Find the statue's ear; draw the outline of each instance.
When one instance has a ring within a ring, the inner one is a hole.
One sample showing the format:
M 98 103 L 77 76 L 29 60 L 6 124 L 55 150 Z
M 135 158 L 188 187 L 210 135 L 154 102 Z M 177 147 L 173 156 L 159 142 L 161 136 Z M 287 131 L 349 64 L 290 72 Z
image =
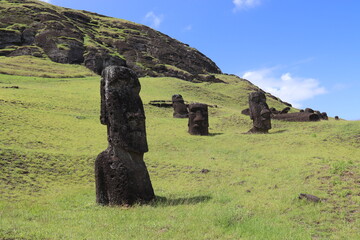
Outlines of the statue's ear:
M 107 125 L 107 111 L 106 107 L 105 90 L 105 81 L 104 77 L 102 77 L 100 83 L 100 95 L 101 99 L 100 114 L 100 120 L 101 124 Z

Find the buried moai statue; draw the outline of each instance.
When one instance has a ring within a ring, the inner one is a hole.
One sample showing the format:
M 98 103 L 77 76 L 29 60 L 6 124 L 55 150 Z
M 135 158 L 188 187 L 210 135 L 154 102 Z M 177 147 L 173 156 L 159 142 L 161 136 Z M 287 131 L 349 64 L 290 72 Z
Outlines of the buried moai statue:
M 250 117 L 253 121 L 253 128 L 248 131 L 248 133 L 268 133 L 268 130 L 271 129 L 271 112 L 266 102 L 266 98 L 264 93 L 259 91 L 255 92 L 253 92 L 249 94 L 249 103 Z
M 189 105 L 189 113 L 188 128 L 188 132 L 192 135 L 209 135 L 208 126 L 209 128 L 208 117 L 208 105 L 206 104 L 198 103 L 194 103 Z
M 176 94 L 172 96 L 172 105 L 174 110 L 173 117 L 176 118 L 188 118 L 188 110 L 186 105 L 184 102 L 182 95 L 178 94 Z
M 140 89 L 140 84 L 136 75 L 131 69 L 119 66 L 109 66 L 103 70 L 100 89 L 101 93 L 101 114 L 100 119 L 102 124 L 107 125 L 108 144 L 108 148 L 98 155 L 95 164 L 96 196 L 97 203 L 105 205 L 124 205 L 147 202 L 155 198 L 154 192 L 146 166 L 143 160 L 143 154 L 148 151 L 145 128 L 145 116 L 142 102 L 139 95 Z

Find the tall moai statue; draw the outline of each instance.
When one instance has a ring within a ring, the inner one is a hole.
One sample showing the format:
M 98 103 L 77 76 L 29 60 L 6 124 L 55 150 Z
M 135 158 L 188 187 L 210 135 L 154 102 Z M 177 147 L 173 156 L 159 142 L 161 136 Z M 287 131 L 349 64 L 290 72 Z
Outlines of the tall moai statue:
M 209 128 L 208 115 L 208 107 L 206 104 L 198 103 L 194 103 L 189 105 L 189 113 L 188 128 L 188 132 L 193 135 L 209 135 L 208 126 Z
M 249 101 L 250 117 L 253 121 L 253 128 L 252 128 L 247 132 L 250 133 L 268 133 L 268 130 L 271 129 L 271 112 L 266 102 L 266 98 L 264 93 L 259 91 L 255 92 L 253 92 L 249 94 Z
M 96 194 L 96 199 L 97 203 L 105 205 L 130 205 L 136 203 L 141 203 L 150 201 L 155 198 L 154 193 L 150 179 L 143 157 L 144 153 L 148 151 L 145 127 L 145 116 L 142 102 L 139 94 L 141 86 L 136 75 L 131 69 L 120 66 L 110 66 L 103 69 L 100 88 L 101 98 L 101 111 L 100 120 L 102 124 L 107 125 L 108 147 L 106 150 L 99 154 L 95 162 Z
M 176 118 L 188 118 L 188 110 L 186 105 L 184 102 L 182 95 L 178 94 L 176 94 L 172 96 L 172 105 L 174 110 L 173 117 Z

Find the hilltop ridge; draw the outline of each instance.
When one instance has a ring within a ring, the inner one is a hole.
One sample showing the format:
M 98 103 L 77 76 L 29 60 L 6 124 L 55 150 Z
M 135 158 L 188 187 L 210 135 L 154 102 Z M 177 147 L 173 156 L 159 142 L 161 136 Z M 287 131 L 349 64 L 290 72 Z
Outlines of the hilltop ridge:
M 176 77 L 184 80 L 197 82 L 210 81 L 220 81 L 211 75 L 221 73 L 220 69 L 213 61 L 197 50 L 162 33 L 143 25 L 86 11 L 69 9 L 34 0 L 0 0 L 0 56 L 8 56 L 31 55 L 37 57 L 48 57 L 53 61 L 59 63 L 83 64 L 88 68 L 99 74 L 104 67 L 111 64 L 126 65 L 135 70 L 139 76 L 164 77 Z

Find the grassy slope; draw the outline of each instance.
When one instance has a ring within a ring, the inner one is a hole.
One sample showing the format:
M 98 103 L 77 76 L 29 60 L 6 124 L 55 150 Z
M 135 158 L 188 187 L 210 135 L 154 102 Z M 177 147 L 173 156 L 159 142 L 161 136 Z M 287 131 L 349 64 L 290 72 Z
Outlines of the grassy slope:
M 90 70 L 79 65 L 72 65 L 68 64 L 66 65 L 58 63 L 52 62 L 47 58 L 39 58 L 28 56 L 22 56 L 10 57 L 0 56 L 0 74 L 18 75 L 25 76 L 29 76 L 49 78 L 54 78 L 58 77 L 65 78 L 83 77 L 92 76 L 97 75 Z
M 246 107 L 247 83 L 228 76 L 219 76 L 231 84 L 193 84 L 176 79 L 162 78 L 141 78 L 143 103 L 151 100 L 170 99 L 172 94 L 181 93 L 187 101 L 199 101 L 220 106 L 210 109 L 210 136 L 192 136 L 187 133 L 187 119 L 172 119 L 172 110 L 158 108 L 145 104 L 147 131 L 150 150 L 145 157 L 155 191 L 160 200 L 150 205 L 127 208 L 96 206 L 95 201 L 93 166 L 96 155 L 106 148 L 106 129 L 99 122 L 99 77 L 75 78 L 47 78 L 14 76 L 1 74 L 0 79 L 0 170 L 0 238 L 31 239 L 358 239 L 360 202 L 359 171 L 360 122 L 337 121 L 333 120 L 311 123 L 289 123 L 273 121 L 273 128 L 268 135 L 243 135 L 251 126 L 250 120 L 239 112 Z M 322 203 L 314 204 L 297 199 L 298 193 L 310 193 L 325 199 Z M 281 108 L 277 103 L 269 99 L 269 105 Z M 206 174 L 200 173 L 203 168 L 211 170 Z M 19 89 L 3 88 L 18 85 Z

